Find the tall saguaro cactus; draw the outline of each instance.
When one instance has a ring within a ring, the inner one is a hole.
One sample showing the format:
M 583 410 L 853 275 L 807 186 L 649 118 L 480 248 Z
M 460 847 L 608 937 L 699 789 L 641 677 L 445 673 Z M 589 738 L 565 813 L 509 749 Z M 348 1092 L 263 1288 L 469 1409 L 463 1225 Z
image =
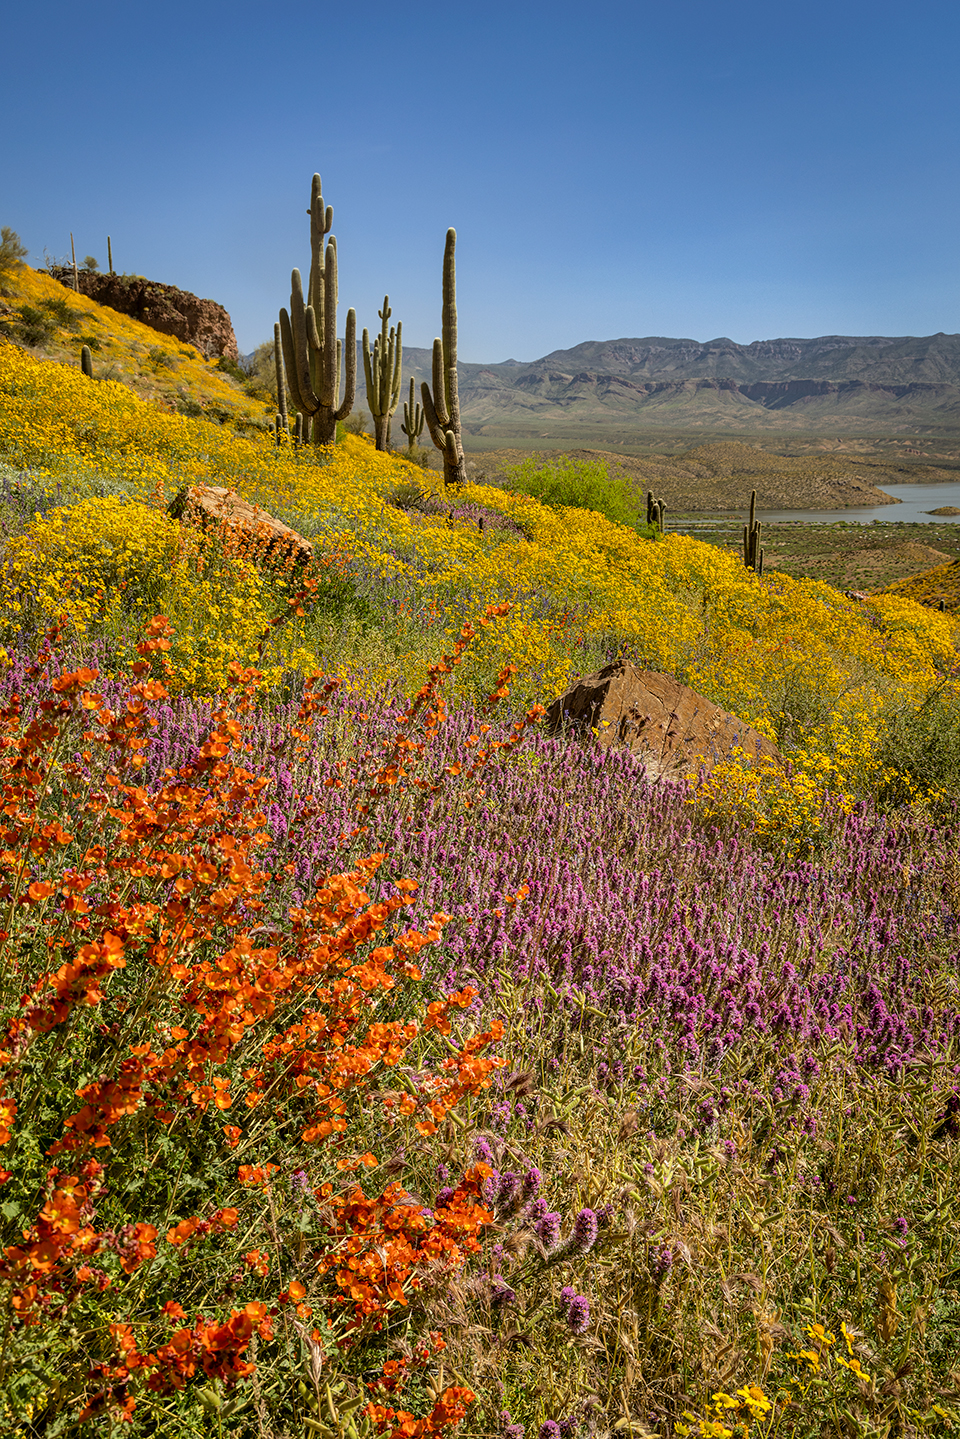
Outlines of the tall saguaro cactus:
M 424 414 L 432 441 L 443 457 L 445 485 L 460 486 L 467 480 L 462 446 L 457 371 L 457 325 L 455 267 L 456 230 L 449 228 L 446 237 L 443 272 L 442 338 L 435 338 L 433 348 L 433 390 L 425 381 L 421 387 Z
M 425 416 L 421 405 L 416 402 L 415 380 L 412 376 L 410 380 L 409 400 L 404 402 L 404 420 L 401 426 L 401 430 L 408 438 L 408 452 L 412 456 L 417 446 L 417 442 L 423 431 L 425 420 Z
M 344 395 L 340 402 L 342 346 L 336 335 L 338 293 L 336 240 L 332 235 L 326 239 L 332 225 L 333 207 L 324 207 L 320 175 L 314 174 L 311 195 L 311 267 L 306 304 L 299 269 L 292 270 L 290 312 L 281 308 L 279 320 L 283 355 L 291 395 L 314 444 L 325 445 L 335 443 L 337 422 L 346 418 L 352 410 L 356 392 L 356 318 L 354 309 L 348 310 L 343 345 L 346 352 Z
M 743 527 L 743 544 L 744 562 L 746 567 L 753 570 L 758 576 L 762 576 L 764 552 L 760 545 L 761 527 L 761 522 L 756 520 L 755 516 L 756 504 L 756 489 L 751 494 L 749 517 L 749 523 Z
M 289 439 L 289 427 L 286 397 L 286 385 L 282 353 L 282 345 L 280 327 L 279 323 L 274 324 L 274 352 L 277 398 L 276 431 L 278 445 L 284 433 Z
M 392 312 L 389 306 L 389 296 L 385 295 L 383 309 L 377 312 L 382 322 L 380 335 L 375 339 L 371 354 L 368 329 L 364 328 L 362 340 L 367 400 L 374 422 L 376 450 L 385 451 L 389 445 L 390 421 L 398 406 L 400 389 L 402 354 L 402 322 L 387 330 L 388 320 Z

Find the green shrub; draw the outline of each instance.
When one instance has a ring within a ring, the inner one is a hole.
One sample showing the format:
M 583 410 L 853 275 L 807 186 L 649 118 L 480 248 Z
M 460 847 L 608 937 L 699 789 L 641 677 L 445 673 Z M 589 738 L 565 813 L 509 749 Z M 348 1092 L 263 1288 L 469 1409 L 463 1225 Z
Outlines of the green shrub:
M 235 361 L 222 355 L 216 362 L 216 368 L 220 371 L 229 375 L 243 385 L 247 380 L 247 376 L 239 364 Z
M 532 496 L 542 503 L 555 508 L 566 507 L 587 509 L 602 513 L 611 522 L 631 528 L 648 538 L 656 538 L 655 529 L 646 524 L 646 514 L 628 478 L 622 472 L 612 471 L 603 461 L 582 461 L 563 454 L 550 461 L 531 458 L 505 471 L 504 488 Z
M 39 302 L 39 308 L 48 314 L 58 327 L 74 332 L 80 329 L 81 323 L 81 318 L 65 298 L 58 297 L 44 299 Z
M 18 234 L 10 226 L 3 226 L 0 230 L 0 294 L 8 294 L 12 292 L 12 286 L 28 252 L 27 247 L 23 245 Z
M 171 354 L 159 346 L 153 346 L 148 353 L 148 359 L 153 366 L 158 369 L 175 369 L 179 363 L 177 357 Z
M 41 308 L 30 305 L 20 307 L 19 318 L 14 321 L 14 333 L 24 344 L 31 346 L 41 346 L 49 343 L 53 338 L 56 331 L 56 325 L 52 317 Z

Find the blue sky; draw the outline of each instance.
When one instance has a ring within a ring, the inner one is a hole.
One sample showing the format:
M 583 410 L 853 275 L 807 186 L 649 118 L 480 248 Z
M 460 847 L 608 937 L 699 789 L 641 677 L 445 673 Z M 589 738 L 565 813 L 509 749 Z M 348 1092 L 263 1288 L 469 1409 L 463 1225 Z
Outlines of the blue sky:
M 80 257 L 92 252 L 105 268 L 108 231 L 117 268 L 179 285 L 227 305 L 243 352 L 270 336 L 279 306 L 288 302 L 290 268 L 307 266 L 310 175 L 321 172 L 339 246 L 341 315 L 349 304 L 372 330 L 386 290 L 408 345 L 429 345 L 439 328 L 441 259 L 446 228 L 456 226 L 461 359 L 529 359 L 587 340 L 653 335 L 752 339 L 832 333 L 897 335 L 960 331 L 960 6 L 956 0 L 806 0 L 801 6 L 742 0 L 516 0 L 325 3 L 170 0 L 157 7 L 49 1 L 38 10 L 6 8 L 0 113 L 0 221 L 18 231 L 34 257 L 65 255 L 72 229 Z

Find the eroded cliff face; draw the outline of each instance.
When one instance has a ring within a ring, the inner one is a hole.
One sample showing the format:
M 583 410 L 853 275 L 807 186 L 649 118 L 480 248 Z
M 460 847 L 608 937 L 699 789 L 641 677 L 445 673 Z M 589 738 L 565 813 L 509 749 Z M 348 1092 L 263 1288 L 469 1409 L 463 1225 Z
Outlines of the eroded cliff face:
M 158 331 L 193 345 L 206 357 L 222 357 L 238 362 L 239 354 L 230 316 L 224 307 L 211 300 L 199 298 L 174 286 L 149 280 L 142 277 L 79 271 L 79 291 L 96 302 L 129 316 Z M 67 266 L 50 270 L 52 276 L 69 288 L 73 289 L 73 270 Z

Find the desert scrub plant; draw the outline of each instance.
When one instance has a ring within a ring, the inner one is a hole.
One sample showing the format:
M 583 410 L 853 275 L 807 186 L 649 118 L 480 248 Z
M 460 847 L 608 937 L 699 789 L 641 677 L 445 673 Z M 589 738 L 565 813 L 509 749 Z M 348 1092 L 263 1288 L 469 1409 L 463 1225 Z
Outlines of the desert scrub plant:
M 227 1421 L 254 1408 L 260 1423 L 307 1426 L 367 1406 L 359 1421 L 368 1434 L 443 1434 L 474 1400 L 466 1386 L 437 1383 L 440 1334 L 428 1331 L 422 1293 L 436 1303 L 491 1221 L 480 1194 L 488 1168 L 472 1165 L 428 1208 L 391 1178 L 390 1155 L 431 1142 L 453 1109 L 488 1085 L 501 1025 L 468 1033 L 457 1015 L 476 998 L 472 989 L 427 1000 L 419 995 L 418 955 L 443 933 L 442 911 L 422 930 L 402 923 L 416 884 L 397 876 L 376 904 L 367 893 L 384 857 L 370 856 L 305 893 L 292 866 L 268 872 L 259 861 L 272 840 L 263 807 L 268 780 L 249 769 L 248 721 L 256 674 L 233 666 L 194 758 L 145 787 L 143 770 L 169 646 L 167 622 L 148 623 L 134 662 L 107 699 L 91 669 L 59 670 L 56 629 L 0 715 L 6 797 L 0 889 L 6 927 L 0 940 L 0 1141 L 5 1159 L 0 1290 L 6 1313 L 0 1357 L 0 1399 L 6 1424 L 26 1414 L 35 1430 L 105 1418 L 146 1434 L 160 1425 L 194 1433 L 211 1411 Z M 425 1411 L 420 1419 L 393 1403 L 389 1355 L 402 1336 L 416 1351 Z M 287 739 L 296 748 L 322 719 L 329 689 L 308 684 Z M 320 1372 L 339 1394 L 336 1408 L 323 1407 Z
M 23 269 L 23 263 L 28 252 L 27 246 L 23 245 L 18 234 L 10 226 L 3 226 L 0 230 L 0 295 L 9 296 L 17 294 L 17 281 Z
M 505 471 L 503 482 L 507 488 L 533 497 L 549 506 L 592 510 L 602 514 L 613 523 L 636 530 L 646 538 L 655 538 L 660 531 L 657 523 L 646 518 L 637 493 L 622 471 L 612 471 L 604 461 L 583 461 L 565 455 L 551 461 L 533 457 Z

